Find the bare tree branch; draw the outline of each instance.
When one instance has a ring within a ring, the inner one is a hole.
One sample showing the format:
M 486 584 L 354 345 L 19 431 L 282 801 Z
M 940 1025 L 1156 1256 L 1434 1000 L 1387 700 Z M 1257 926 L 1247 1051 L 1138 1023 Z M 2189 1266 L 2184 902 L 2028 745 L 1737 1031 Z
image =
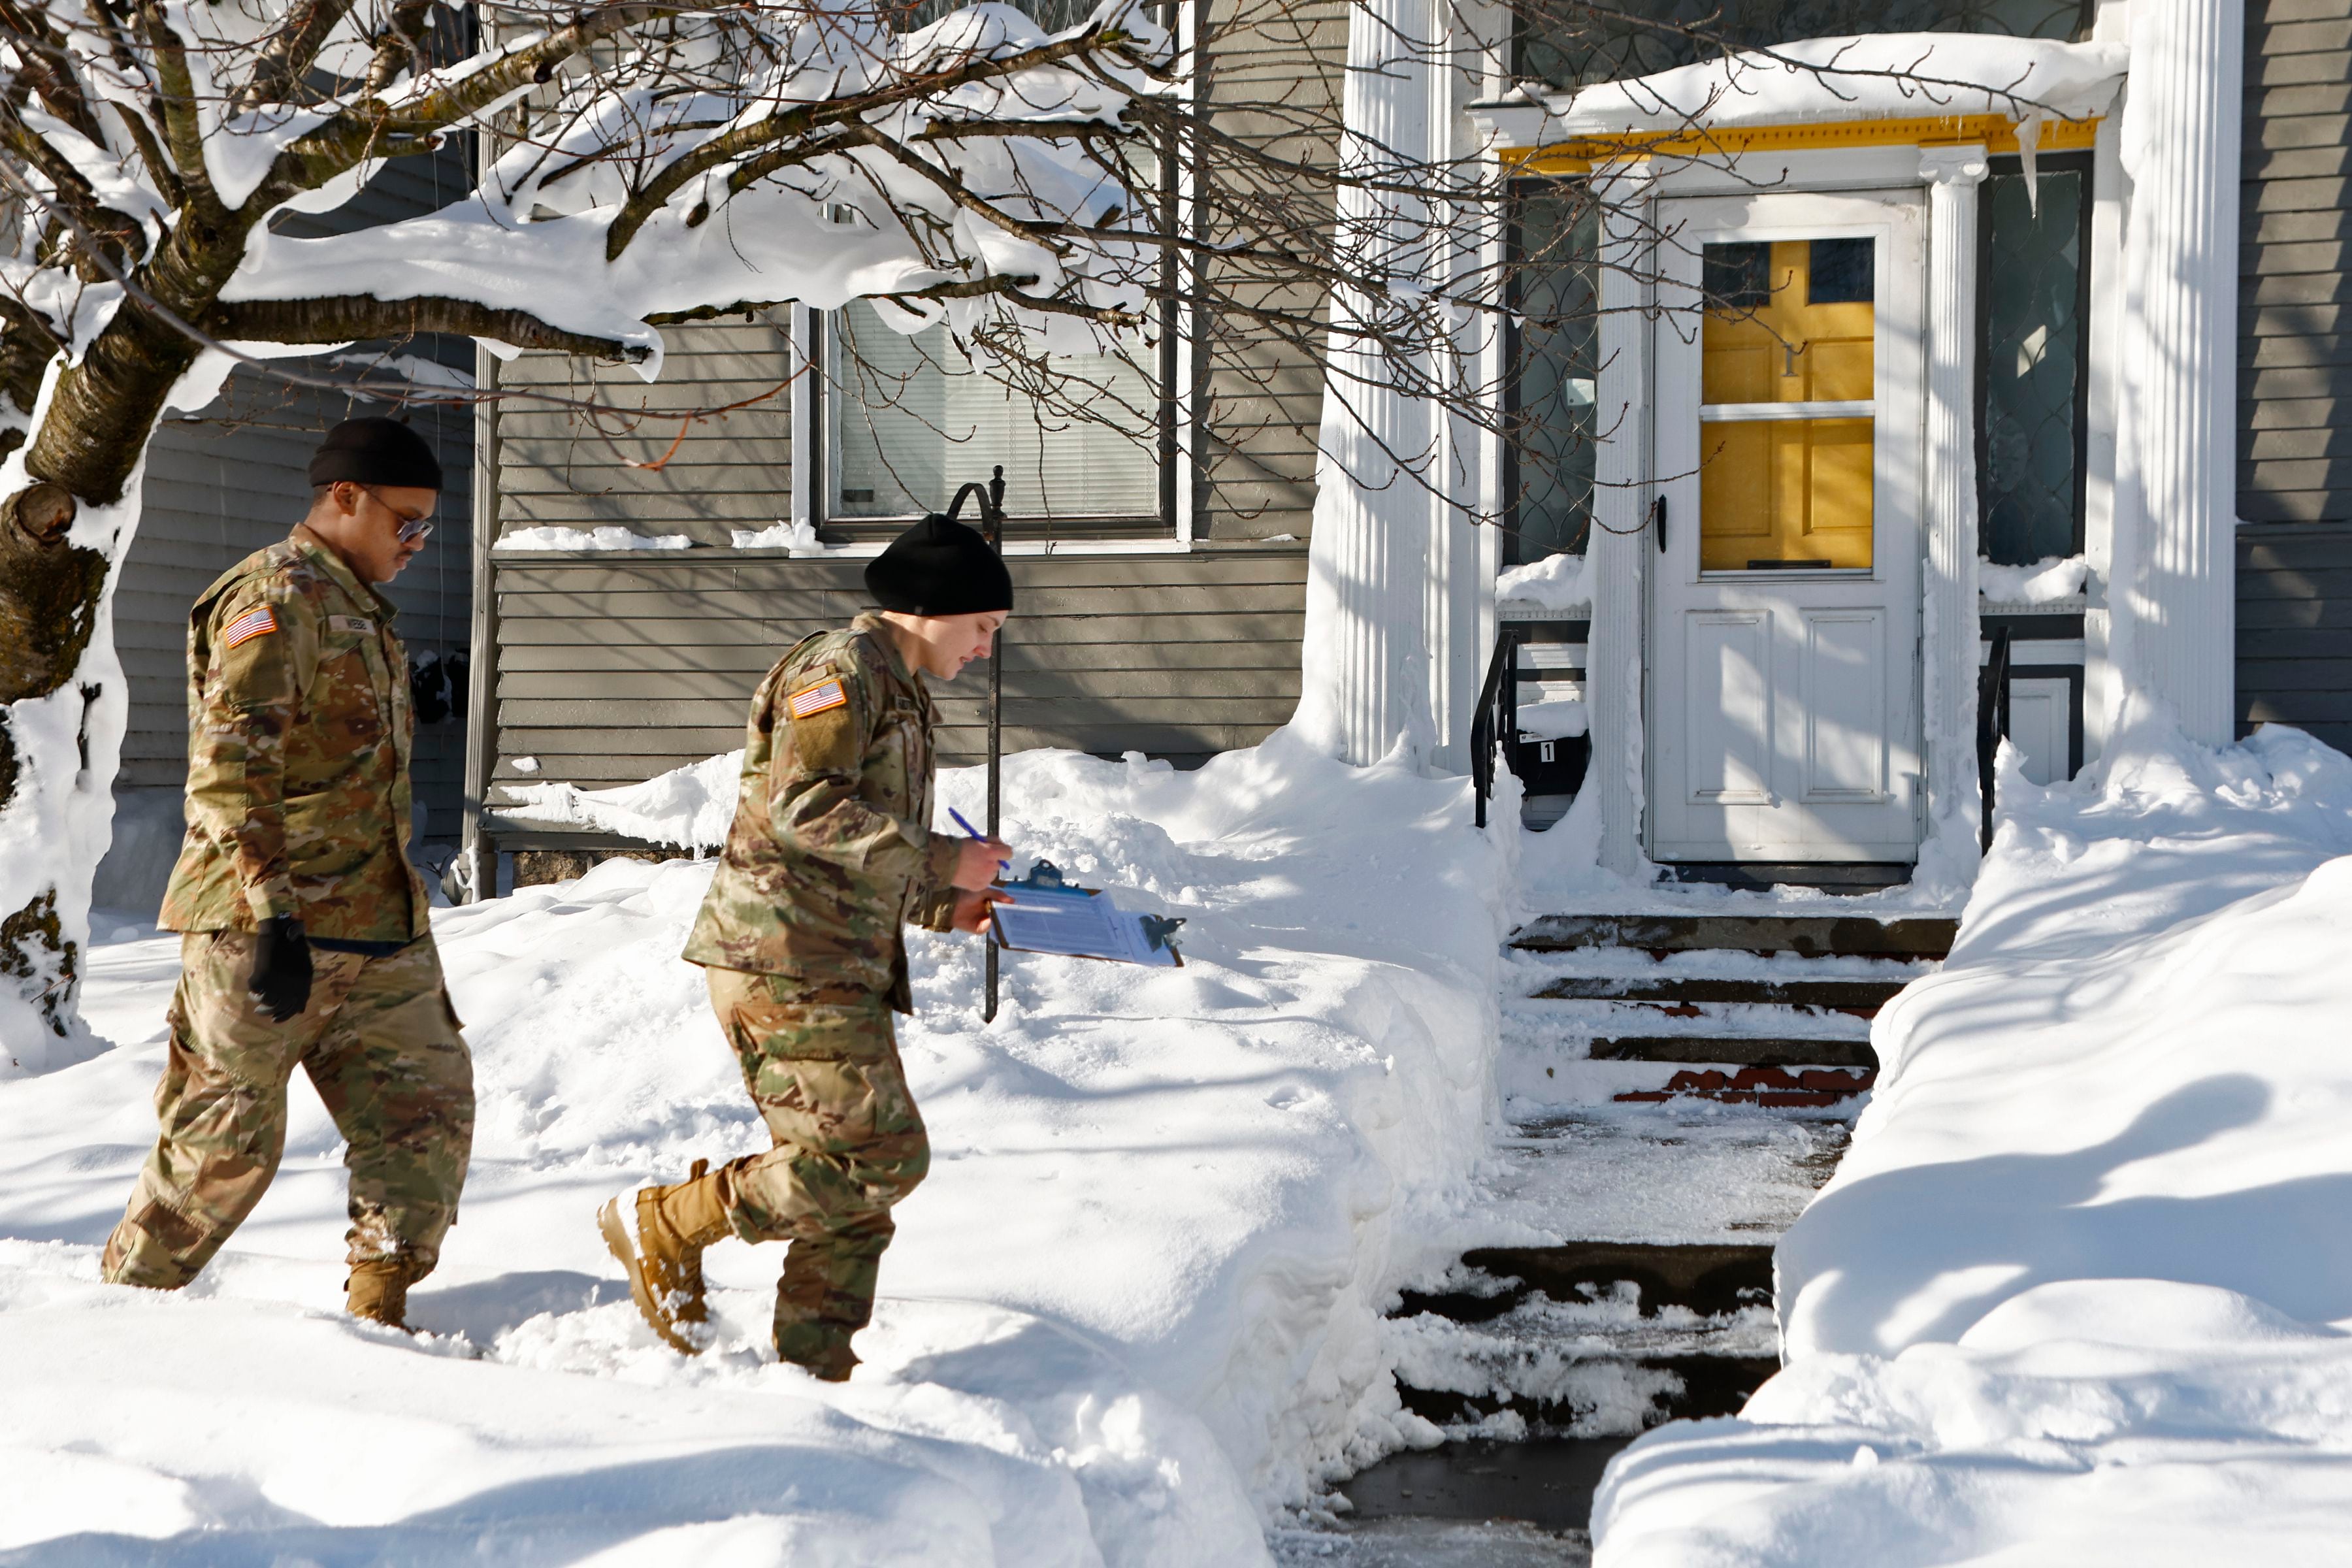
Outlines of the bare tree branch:
M 321 344 L 401 338 L 435 333 L 490 339 L 520 348 L 549 350 L 609 362 L 637 362 L 648 357 L 646 347 L 558 328 L 522 310 L 488 307 L 465 300 L 426 297 L 383 301 L 363 294 L 331 298 L 242 301 L 217 304 L 197 325 L 223 340 L 290 344 Z

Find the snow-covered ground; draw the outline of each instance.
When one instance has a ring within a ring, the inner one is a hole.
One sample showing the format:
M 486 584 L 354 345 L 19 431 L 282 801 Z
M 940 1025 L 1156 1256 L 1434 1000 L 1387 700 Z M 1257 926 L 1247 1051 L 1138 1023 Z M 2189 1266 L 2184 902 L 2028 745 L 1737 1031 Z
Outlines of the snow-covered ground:
M 978 1023 L 981 952 L 968 941 L 917 939 L 917 1016 L 901 1039 L 937 1151 L 931 1177 L 907 1203 L 856 1379 L 835 1388 L 774 1363 L 764 1342 L 779 1251 L 726 1244 L 711 1254 L 719 1346 L 695 1362 L 661 1349 L 640 1322 L 591 1222 L 604 1194 L 760 1146 L 761 1134 L 681 944 L 709 868 L 612 861 L 582 880 L 436 914 L 435 924 L 476 1058 L 481 1112 L 474 1173 L 440 1270 L 412 1300 L 416 1341 L 341 1316 L 341 1150 L 313 1094 L 299 1086 L 285 1168 L 252 1220 L 191 1290 L 165 1297 L 98 1284 L 96 1257 L 147 1146 L 176 942 L 101 915 L 86 1005 L 111 1051 L 0 1087 L 0 1547 L 13 1562 L 440 1562 L 781 1564 L 1243 1565 L 1264 1561 L 1266 1520 L 1412 1429 L 1388 1379 L 1379 1312 L 1399 1279 L 1423 1271 L 1486 1140 L 1509 849 L 1468 828 L 1467 784 L 1391 767 L 1349 771 L 1276 741 L 1192 773 L 1043 752 L 1007 761 L 1007 837 L 1134 906 L 1185 916 L 1177 972 L 1011 955 L 998 1021 Z M 947 774 L 944 803 L 978 810 L 979 778 Z
M 2041 789 L 2004 769 L 2000 832 L 1949 962 L 1879 1016 L 1874 1039 L 1885 1068 L 1837 1175 L 1782 1242 L 1777 1259 L 1786 1366 L 1736 1418 L 1661 1427 L 1618 1458 L 1595 1506 L 1601 1568 L 1753 1568 L 1826 1565 L 2352 1563 L 2352 760 L 2280 728 L 2216 752 L 2144 716 L 2110 744 L 2110 760 L 2076 784 Z

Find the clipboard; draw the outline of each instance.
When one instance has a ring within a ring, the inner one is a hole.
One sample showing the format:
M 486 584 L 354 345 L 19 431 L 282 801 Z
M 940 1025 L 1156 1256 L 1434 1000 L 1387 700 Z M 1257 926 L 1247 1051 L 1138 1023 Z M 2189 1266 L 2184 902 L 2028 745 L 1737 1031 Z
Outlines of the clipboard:
M 1172 939 L 1182 920 L 1121 910 L 1108 892 L 1070 884 L 1051 862 L 1039 860 L 1025 878 L 1000 885 L 1016 902 L 991 906 L 991 935 L 994 945 L 1006 950 L 1087 958 L 1153 967 L 1181 967 L 1183 963 Z

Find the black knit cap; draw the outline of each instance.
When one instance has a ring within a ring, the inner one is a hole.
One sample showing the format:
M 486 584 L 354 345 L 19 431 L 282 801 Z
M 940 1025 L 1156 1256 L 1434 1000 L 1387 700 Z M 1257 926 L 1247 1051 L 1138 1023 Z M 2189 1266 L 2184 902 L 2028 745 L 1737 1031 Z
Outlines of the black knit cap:
M 1013 609 L 1013 581 L 1003 561 L 976 530 L 935 513 L 903 532 L 865 568 L 865 581 L 876 602 L 887 610 L 926 616 L 942 616 Z
M 407 425 L 387 417 L 361 417 L 344 421 L 331 427 L 310 459 L 307 474 L 313 488 L 343 481 L 397 488 L 444 489 L 443 468 L 427 443 Z

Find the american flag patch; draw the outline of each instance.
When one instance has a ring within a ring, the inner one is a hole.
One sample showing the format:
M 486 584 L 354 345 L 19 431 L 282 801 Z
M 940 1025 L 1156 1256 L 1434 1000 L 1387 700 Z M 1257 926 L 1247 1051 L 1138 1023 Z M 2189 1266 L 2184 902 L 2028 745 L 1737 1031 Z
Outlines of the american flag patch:
M 249 612 L 228 625 L 221 633 L 221 646 L 225 648 L 233 648 L 254 637 L 274 632 L 278 628 L 271 609 L 265 605 Z
M 847 700 L 841 682 L 838 679 L 828 680 L 791 695 L 788 703 L 790 714 L 793 718 L 804 718 L 846 704 Z

